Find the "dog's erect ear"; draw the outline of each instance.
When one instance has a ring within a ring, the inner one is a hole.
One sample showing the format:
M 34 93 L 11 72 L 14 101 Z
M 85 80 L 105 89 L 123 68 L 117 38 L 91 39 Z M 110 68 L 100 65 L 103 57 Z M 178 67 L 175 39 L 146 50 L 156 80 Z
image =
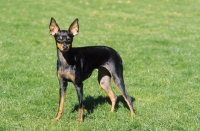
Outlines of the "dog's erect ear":
M 57 32 L 58 34 L 58 32 L 60 29 L 56 22 L 54 18 L 51 18 L 49 27 L 50 31 L 51 36 L 52 35 L 55 35 Z
M 78 18 L 76 19 L 75 19 L 73 23 L 70 25 L 69 30 L 72 35 L 76 36 L 78 34 L 79 30 Z

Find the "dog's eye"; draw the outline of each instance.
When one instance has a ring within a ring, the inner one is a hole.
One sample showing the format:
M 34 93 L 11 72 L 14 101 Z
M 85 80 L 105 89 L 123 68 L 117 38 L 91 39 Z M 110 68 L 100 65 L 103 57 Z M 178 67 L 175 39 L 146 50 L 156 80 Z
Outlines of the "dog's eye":
M 56 40 L 61 41 L 62 40 L 62 36 L 56 38 L 58 39 Z

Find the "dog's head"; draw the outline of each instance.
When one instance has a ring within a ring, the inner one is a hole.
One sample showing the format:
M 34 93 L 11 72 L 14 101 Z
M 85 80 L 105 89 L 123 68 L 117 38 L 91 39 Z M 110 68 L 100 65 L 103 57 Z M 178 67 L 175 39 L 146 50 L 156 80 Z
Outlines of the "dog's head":
M 50 31 L 50 34 L 54 36 L 55 38 L 56 44 L 58 49 L 63 52 L 69 51 L 70 47 L 71 48 L 73 40 L 73 37 L 77 35 L 79 31 L 78 19 L 75 19 L 69 27 L 69 29 L 67 30 L 60 30 L 60 29 L 54 18 L 51 18 L 49 27 Z

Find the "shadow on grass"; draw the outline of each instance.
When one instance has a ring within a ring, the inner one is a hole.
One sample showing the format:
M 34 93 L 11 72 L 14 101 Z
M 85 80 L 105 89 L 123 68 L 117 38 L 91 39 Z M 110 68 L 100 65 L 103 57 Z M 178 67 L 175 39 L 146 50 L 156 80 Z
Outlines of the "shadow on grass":
M 87 109 L 88 114 L 92 114 L 96 108 L 100 105 L 103 105 L 105 103 L 109 103 L 111 105 L 111 102 L 109 97 L 108 96 L 106 97 L 99 96 L 96 98 L 91 97 L 93 96 L 87 96 L 84 101 L 84 107 L 86 111 Z M 129 108 L 126 102 L 123 97 L 124 96 L 118 96 L 117 101 L 115 106 L 115 110 L 118 110 L 119 107 L 120 109 L 119 102 L 123 103 L 123 106 L 127 108 L 129 111 Z M 77 103 L 74 107 L 75 108 L 71 111 L 73 112 L 78 111 L 78 105 Z M 132 101 L 133 104 L 135 100 L 135 98 L 131 97 Z M 111 106 L 109 107 L 111 108 Z

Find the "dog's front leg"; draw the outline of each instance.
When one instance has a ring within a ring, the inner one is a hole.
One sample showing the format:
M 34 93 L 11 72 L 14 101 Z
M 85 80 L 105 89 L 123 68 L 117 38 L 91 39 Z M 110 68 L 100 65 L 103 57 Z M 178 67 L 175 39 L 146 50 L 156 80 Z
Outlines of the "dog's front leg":
M 83 97 L 83 84 L 81 83 L 79 84 L 75 84 L 75 87 L 77 92 L 79 104 L 79 112 L 78 116 L 77 121 L 82 122 L 83 121 L 84 113 Z
M 60 87 L 59 91 L 60 97 L 58 110 L 56 118 L 54 118 L 54 121 L 57 121 L 61 116 L 63 111 L 64 103 L 64 102 L 66 95 L 67 81 L 63 78 L 59 78 L 59 83 Z

